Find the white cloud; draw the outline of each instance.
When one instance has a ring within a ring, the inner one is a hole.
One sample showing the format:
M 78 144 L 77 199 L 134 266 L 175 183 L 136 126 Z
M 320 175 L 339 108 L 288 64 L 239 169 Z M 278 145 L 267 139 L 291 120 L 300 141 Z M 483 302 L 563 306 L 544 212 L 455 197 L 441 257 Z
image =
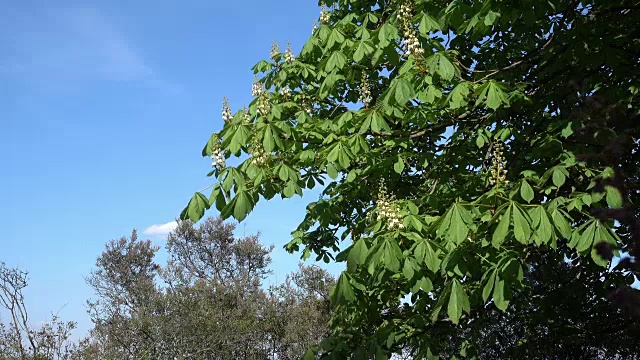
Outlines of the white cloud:
M 90 8 L 77 8 L 59 12 L 55 16 L 64 26 L 65 32 L 71 36 L 67 41 L 71 40 L 76 50 L 81 50 L 74 55 L 82 57 L 82 53 L 87 54 L 98 62 L 94 64 L 96 70 L 115 80 L 127 80 L 151 76 L 153 72 L 136 49 L 132 45 L 125 36 L 96 9 Z
M 143 234 L 148 235 L 167 235 L 177 227 L 177 223 L 176 221 L 172 221 L 164 224 L 155 224 L 150 226 L 143 231 Z

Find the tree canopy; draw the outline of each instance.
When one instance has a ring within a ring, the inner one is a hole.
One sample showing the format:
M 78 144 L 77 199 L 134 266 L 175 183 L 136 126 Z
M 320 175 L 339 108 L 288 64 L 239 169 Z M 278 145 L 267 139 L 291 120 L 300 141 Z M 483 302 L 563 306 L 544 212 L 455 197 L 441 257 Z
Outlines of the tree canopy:
M 500 332 L 511 341 L 539 328 L 531 325 L 536 308 L 567 306 L 572 316 L 540 312 L 559 321 L 577 316 L 576 325 L 591 315 L 576 313 L 585 309 L 611 319 L 634 316 L 630 302 L 637 301 L 637 293 L 629 287 L 638 273 L 633 257 L 640 254 L 638 179 L 640 56 L 640 3 L 621 0 L 482 1 L 466 0 L 326 0 L 322 5 L 318 26 L 297 56 L 289 46 L 283 54 L 275 43 L 269 58 L 254 65 L 255 80 L 250 106 L 234 113 L 224 99 L 222 130 L 211 135 L 201 154 L 213 158 L 211 193 L 196 193 L 180 216 L 197 222 L 211 207 L 242 222 L 260 200 L 301 195 L 305 189 L 322 188 L 322 198 L 308 204 L 306 214 L 286 248 L 320 260 L 342 262 L 346 265 L 331 295 L 337 312 L 332 321 L 332 336 L 306 354 L 347 358 L 382 358 L 406 350 L 419 359 L 443 354 L 472 357 L 481 340 L 465 342 L 458 339 L 479 339 L 487 333 L 481 326 L 487 318 L 497 322 L 519 316 L 522 328 Z M 575 309 L 553 295 L 555 282 L 568 285 L 575 281 L 585 284 Z M 494 356 L 521 356 L 526 354 L 497 349 Z M 617 267 L 610 266 L 613 256 L 626 257 Z M 620 308 L 599 311 L 611 301 Z M 620 349 L 634 346 L 618 337 Z M 232 156 L 239 159 L 237 167 L 226 164 Z M 592 320 L 593 331 L 607 326 Z M 577 346 L 587 352 L 586 337 Z M 604 338 L 613 340 L 620 327 Z M 543 352 L 526 356 L 546 358 Z
M 166 247 L 169 258 L 166 266 L 156 265 L 155 258 L 158 247 L 152 245 L 151 241 L 138 239 L 135 230 L 130 237 L 110 241 L 96 262 L 96 268 L 87 280 L 97 296 L 87 303 L 94 326 L 90 334 L 77 345 L 70 359 L 133 359 L 180 359 L 189 360 L 212 359 L 299 359 L 307 349 L 317 344 L 328 335 L 328 322 L 330 314 L 329 289 L 335 280 L 325 271 L 315 266 L 301 266 L 298 272 L 289 275 L 284 283 L 268 287 L 263 282 L 269 270 L 271 248 L 262 247 L 257 236 L 237 237 L 233 236 L 234 224 L 224 222 L 219 218 L 209 218 L 196 227 L 189 221 L 180 222 L 175 230 L 169 234 Z

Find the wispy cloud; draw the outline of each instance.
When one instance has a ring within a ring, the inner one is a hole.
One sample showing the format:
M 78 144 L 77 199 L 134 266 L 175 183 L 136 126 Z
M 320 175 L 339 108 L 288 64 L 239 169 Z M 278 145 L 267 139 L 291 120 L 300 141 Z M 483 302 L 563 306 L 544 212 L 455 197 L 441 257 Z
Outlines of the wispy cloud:
M 172 221 L 164 224 L 155 224 L 150 226 L 143 231 L 143 234 L 148 235 L 167 235 L 177 227 L 177 223 L 176 221 Z
M 142 83 L 150 87 L 165 90 L 175 90 L 171 84 L 160 76 L 146 60 L 143 53 L 115 22 L 96 8 L 56 8 L 33 13 L 14 11 L 12 23 L 6 25 L 11 35 L 3 40 L 0 34 L 0 44 L 5 48 L 4 55 L 0 55 L 0 67 L 5 74 L 13 70 L 17 76 L 24 77 L 41 82 L 74 83 L 92 81 L 125 81 Z
M 55 14 L 70 34 L 76 34 L 72 37 L 74 46 L 97 61 L 95 69 L 113 80 L 128 80 L 144 78 L 154 75 L 152 69 L 147 65 L 142 57 L 129 41 L 126 36 L 115 28 L 96 8 L 77 8 L 75 9 L 68 9 Z

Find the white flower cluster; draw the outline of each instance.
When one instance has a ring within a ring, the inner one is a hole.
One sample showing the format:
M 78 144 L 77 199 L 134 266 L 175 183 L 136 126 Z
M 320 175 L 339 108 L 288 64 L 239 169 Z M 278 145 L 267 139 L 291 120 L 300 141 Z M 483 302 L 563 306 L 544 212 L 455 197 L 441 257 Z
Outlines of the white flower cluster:
M 214 143 L 211 156 L 212 160 L 212 167 L 216 168 L 219 170 L 223 169 L 226 165 L 226 161 L 221 148 L 219 139 L 216 139 L 215 143 Z
M 251 160 L 250 158 L 251 163 L 257 166 L 261 166 L 265 164 L 268 158 L 268 156 L 257 136 L 254 136 L 251 145 L 249 149 L 249 153 L 251 156 Z
M 287 86 L 286 86 L 280 90 L 280 95 L 286 99 L 288 99 L 290 97 L 291 93 L 291 89 Z
M 382 181 L 379 188 L 376 207 L 377 207 L 377 218 L 380 222 L 386 220 L 389 230 L 399 230 L 404 228 L 399 208 L 395 200 L 395 196 L 392 194 L 388 194 L 386 186 Z
M 233 118 L 233 116 L 230 105 L 226 96 L 224 97 L 223 98 L 222 117 L 222 118 L 224 122 L 230 122 Z
M 249 124 L 252 122 L 251 119 L 248 108 L 245 105 L 242 110 L 242 120 L 245 124 Z
M 293 53 L 290 41 L 287 41 L 287 45 L 285 53 L 285 61 L 290 63 L 295 61 L 295 57 Z
M 273 40 L 272 45 L 270 52 L 270 58 L 275 61 L 277 56 L 280 54 L 280 50 L 279 45 L 275 40 L 274 42 Z
M 318 28 L 318 24 L 317 20 L 314 20 L 313 22 L 312 31 L 312 36 Z
M 254 81 L 252 87 L 252 96 L 259 96 L 266 91 L 263 84 L 261 83 L 260 82 L 256 74 L 254 77 Z
M 368 82 L 366 74 L 363 72 L 359 89 L 359 101 L 361 101 L 367 109 L 372 99 L 371 93 L 370 89 L 370 86 Z
M 320 23 L 324 25 L 328 25 L 330 22 L 330 15 L 325 5 L 322 5 L 320 15 Z
M 271 105 L 269 99 L 266 95 L 267 94 L 263 92 L 259 97 L 258 99 L 257 108 L 258 113 L 262 116 L 265 117 L 269 114 L 271 107 Z
M 404 41 L 403 46 L 406 53 L 414 55 L 416 57 L 421 57 L 424 55 L 424 51 L 421 46 L 416 33 L 416 30 L 413 23 L 412 7 L 406 3 L 401 5 L 398 11 L 398 18 L 400 22 L 403 31 Z
M 508 182 L 506 179 L 507 172 L 505 160 L 503 156 L 503 144 L 498 141 L 494 146 L 492 154 L 493 155 L 491 169 L 490 167 L 491 176 L 489 180 L 490 184 L 492 185 L 498 186 L 502 183 L 507 184 Z

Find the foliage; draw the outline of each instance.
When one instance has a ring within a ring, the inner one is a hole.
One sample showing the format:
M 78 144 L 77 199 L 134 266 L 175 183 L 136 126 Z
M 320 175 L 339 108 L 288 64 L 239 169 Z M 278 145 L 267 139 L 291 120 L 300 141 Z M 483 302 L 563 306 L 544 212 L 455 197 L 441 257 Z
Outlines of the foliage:
M 76 328 L 76 323 L 62 321 L 56 313 L 50 319 L 37 327 L 31 323 L 23 291 L 28 286 L 28 273 L 17 268 L 8 268 L 4 262 L 0 262 L 0 308 L 9 318 L 8 325 L 0 320 L 0 359 L 20 359 L 49 360 L 56 359 L 60 360 L 69 359 L 74 352 L 74 347 L 70 339 L 72 330 Z
M 333 336 L 311 351 L 340 358 L 382 358 L 411 347 L 416 357 L 431 357 L 441 349 L 440 332 L 468 334 L 487 308 L 512 313 L 527 306 L 526 294 L 536 290 L 533 276 L 541 265 L 535 258 L 547 255 L 560 269 L 566 257 L 583 280 L 598 274 L 608 281 L 586 283 L 616 293 L 617 304 L 633 308 L 637 293 L 618 280 L 638 274 L 632 257 L 606 272 L 613 255 L 640 255 L 638 208 L 639 56 L 640 31 L 636 25 L 640 9 L 636 1 L 612 0 L 495 1 L 425 0 L 407 1 L 327 0 L 317 27 L 296 58 L 275 53 L 252 68 L 257 77 L 250 108 L 225 119 L 223 130 L 211 136 L 201 154 L 245 159 L 237 166 L 217 166 L 208 174 L 216 179 L 209 194 L 196 193 L 180 216 L 196 222 L 213 206 L 224 216 L 243 220 L 260 199 L 290 198 L 306 189 L 323 188 L 323 198 L 308 205 L 306 215 L 286 249 L 321 259 L 347 263 L 330 297 L 338 307 L 332 322 Z M 600 290 L 592 289 L 600 301 L 606 297 Z
M 95 325 L 90 335 L 80 343 L 73 359 L 267 359 L 276 357 L 280 359 L 296 359 L 301 357 L 306 349 L 317 344 L 326 336 L 330 310 L 327 298 L 333 279 L 322 269 L 311 267 L 302 267 L 283 284 L 266 290 L 263 281 L 269 272 L 271 248 L 262 247 L 256 235 L 240 238 L 233 236 L 235 226 L 220 219 L 209 218 L 196 227 L 189 221 L 179 222 L 178 227 L 168 236 L 167 247 L 169 258 L 166 267 L 155 264 L 154 259 L 158 249 L 148 240 L 139 240 L 134 230 L 131 237 L 110 241 L 96 263 L 96 269 L 87 280 L 96 292 L 96 299 L 89 302 L 90 312 Z

